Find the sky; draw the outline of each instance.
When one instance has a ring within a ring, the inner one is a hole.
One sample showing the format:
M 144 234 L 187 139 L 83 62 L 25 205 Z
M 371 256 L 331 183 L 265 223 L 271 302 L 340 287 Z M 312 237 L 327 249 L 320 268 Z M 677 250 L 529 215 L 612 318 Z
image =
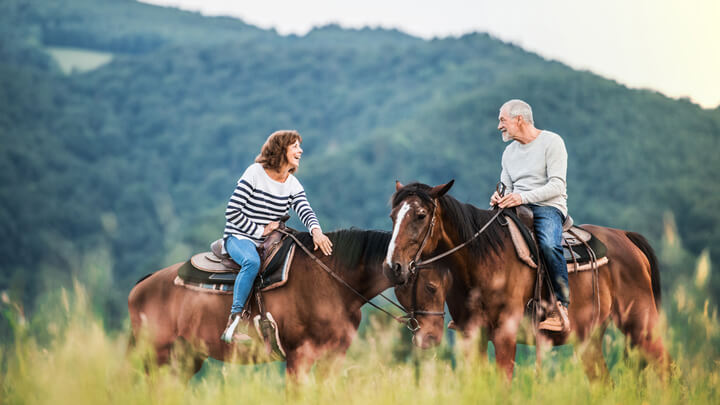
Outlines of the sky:
M 720 0 L 514 0 L 509 2 L 480 0 L 365 0 L 361 1 L 321 0 L 284 1 L 274 0 L 142 0 L 147 3 L 176 7 L 209 15 L 222 15 L 240 18 L 247 23 L 264 28 L 273 28 L 281 35 L 295 34 L 304 35 L 314 27 L 333 23 L 350 28 L 372 27 L 395 28 L 421 38 L 457 36 L 472 32 L 486 32 L 499 39 L 512 43 L 546 58 L 560 61 L 576 69 L 588 70 L 632 88 L 643 88 L 655 90 L 673 98 L 685 97 L 705 108 L 714 108 L 720 105 Z

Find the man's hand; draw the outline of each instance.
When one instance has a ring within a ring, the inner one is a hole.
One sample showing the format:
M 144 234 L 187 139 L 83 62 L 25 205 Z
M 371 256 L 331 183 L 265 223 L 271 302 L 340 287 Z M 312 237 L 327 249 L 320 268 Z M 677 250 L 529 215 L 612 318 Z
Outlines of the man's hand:
M 522 204 L 522 197 L 517 193 L 512 193 L 500 198 L 497 205 L 501 208 L 508 208 L 517 206 Z
M 490 206 L 494 206 L 500 202 L 501 198 L 496 190 L 491 197 L 490 202 Z
M 312 230 L 312 234 L 314 245 L 314 250 L 320 248 L 323 253 L 327 256 L 331 255 L 332 251 L 332 243 L 327 236 L 323 234 L 319 228 L 315 228 Z
M 278 228 L 280 222 L 274 221 L 265 225 L 264 230 L 262 236 L 266 236 L 268 235 L 276 229 Z

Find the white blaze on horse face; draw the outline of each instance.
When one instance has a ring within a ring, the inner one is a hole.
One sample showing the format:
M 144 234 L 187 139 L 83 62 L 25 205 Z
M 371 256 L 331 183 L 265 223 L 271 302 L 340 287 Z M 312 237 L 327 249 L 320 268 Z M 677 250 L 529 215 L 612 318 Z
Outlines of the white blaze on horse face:
M 389 244 L 387 253 L 386 262 L 389 267 L 393 267 L 391 262 L 393 254 L 394 254 L 395 242 L 399 232 L 401 224 L 406 214 L 409 210 L 410 206 L 407 202 L 403 202 L 403 204 L 398 212 L 395 225 L 391 239 Z

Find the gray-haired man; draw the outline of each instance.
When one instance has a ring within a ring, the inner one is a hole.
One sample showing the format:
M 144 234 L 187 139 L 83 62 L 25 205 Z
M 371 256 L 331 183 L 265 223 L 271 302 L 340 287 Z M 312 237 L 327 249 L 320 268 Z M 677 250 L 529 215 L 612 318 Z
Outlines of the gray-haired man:
M 563 140 L 560 136 L 552 132 L 535 128 L 531 108 L 528 104 L 520 100 L 510 100 L 500 108 L 498 129 L 502 132 L 504 142 L 513 141 L 506 148 L 502 157 L 501 181 L 507 186 L 507 194 L 502 198 L 495 192 L 491 198 L 491 203 L 506 208 L 525 204 L 534 212 L 534 226 L 539 245 L 546 262 L 550 279 L 559 304 L 539 326 L 540 329 L 568 332 L 570 327 L 567 315 L 567 308 L 569 304 L 569 294 L 567 268 L 561 244 L 562 236 L 562 226 L 567 214 L 566 176 L 567 166 L 567 154 Z

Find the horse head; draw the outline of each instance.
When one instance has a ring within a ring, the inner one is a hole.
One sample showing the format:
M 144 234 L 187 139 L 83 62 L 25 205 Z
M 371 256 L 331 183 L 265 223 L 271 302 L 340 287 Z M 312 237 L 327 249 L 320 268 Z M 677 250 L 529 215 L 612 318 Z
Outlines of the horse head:
M 418 267 L 417 263 L 424 257 L 429 256 L 437 247 L 443 236 L 443 230 L 437 219 L 441 209 L 437 200 L 444 195 L 453 186 L 453 180 L 448 183 L 433 187 L 415 183 L 405 186 L 396 181 L 396 191 L 392 198 L 392 211 L 390 216 L 393 222 L 393 231 L 383 267 L 385 275 L 396 285 L 395 292 L 398 299 L 408 312 L 410 317 L 408 325 L 414 333 L 413 342 L 421 348 L 427 348 L 440 343 L 444 329 L 444 306 L 446 294 L 449 290 L 452 279 L 449 271 L 436 264 L 428 267 Z
M 396 181 L 396 191 L 392 198 L 392 210 L 390 216 L 393 222 L 393 232 L 383 267 L 385 275 L 396 285 L 406 284 L 410 278 L 417 270 L 416 265 L 422 256 L 426 257 L 435 250 L 442 237 L 443 232 L 437 220 L 441 209 L 437 200 L 444 195 L 452 187 L 454 180 L 435 187 L 415 183 L 405 186 Z
M 444 312 L 445 300 L 452 283 L 452 276 L 449 269 L 435 265 L 421 269 L 416 273 L 409 282 L 395 287 L 395 294 L 399 302 L 408 313 L 408 326 L 413 332 L 413 343 L 417 346 L 424 349 L 437 345 L 441 342 L 444 331 Z

